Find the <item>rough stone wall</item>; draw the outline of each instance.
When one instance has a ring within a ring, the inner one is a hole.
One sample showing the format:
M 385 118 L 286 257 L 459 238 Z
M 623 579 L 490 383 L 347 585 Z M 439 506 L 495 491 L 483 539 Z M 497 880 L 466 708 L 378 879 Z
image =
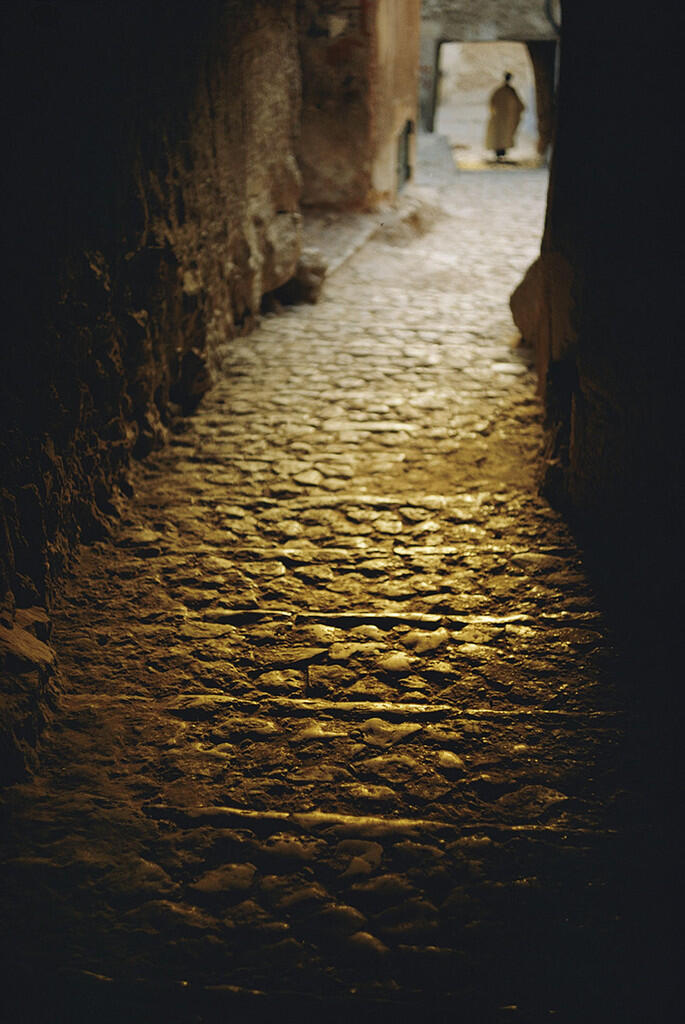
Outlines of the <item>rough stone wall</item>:
M 371 135 L 372 117 L 369 88 L 373 41 L 373 19 L 367 5 L 359 0 L 338 0 L 324 6 L 316 0 L 298 0 L 298 25 L 302 72 L 302 120 L 298 151 L 298 161 L 302 176 L 302 205 L 339 208 L 364 206 L 370 189 L 372 169 Z
M 398 137 L 407 120 L 416 121 L 416 92 L 419 34 L 419 0 L 333 0 L 322 5 L 318 0 L 298 0 L 298 18 L 303 88 L 301 133 L 297 158 L 303 176 L 302 205 L 338 208 L 364 208 L 395 195 Z
M 537 120 L 538 131 L 537 150 L 540 156 L 546 155 L 553 141 L 555 116 L 555 98 L 556 42 L 552 40 L 537 40 L 527 42 L 527 47 L 534 71 Z
M 548 16 L 546 0 L 479 0 L 478 4 L 470 0 L 422 0 L 421 16 L 424 24 L 434 23 L 441 25 L 442 38 L 457 41 L 491 41 L 496 39 L 525 41 L 533 39 L 554 39 L 555 33 Z M 559 5 L 553 3 L 552 10 Z
M 551 433 L 545 490 L 575 520 L 595 552 L 600 579 L 617 603 L 622 621 L 640 625 L 634 634 L 648 650 L 671 645 L 680 628 L 674 622 L 677 595 L 681 587 L 683 462 L 681 345 L 676 231 L 679 189 L 674 162 L 669 161 L 677 95 L 675 55 L 655 39 L 640 39 L 640 25 L 628 18 L 614 18 L 585 1 L 564 8 L 557 134 L 552 166 L 547 219 L 541 255 L 512 297 L 512 310 L 523 336 L 535 345 L 541 389 L 545 394 Z M 632 56 L 640 52 L 641 82 L 632 84 Z M 627 156 L 628 139 L 636 142 Z
M 191 9 L 185 4 L 16 4 L 3 6 L 5 137 L 3 231 L 11 260 L 4 277 L 3 309 L 6 333 L 0 388 L 0 667 L 6 687 L 21 669 L 23 682 L 2 700 L 0 723 L 10 773 L 38 726 L 52 674 L 46 613 L 52 580 L 63 572 L 75 544 L 105 531 L 126 483 L 128 460 L 161 445 L 177 414 L 192 409 L 208 384 L 215 345 L 252 324 L 262 296 L 293 276 L 300 248 L 299 173 L 293 151 L 299 116 L 299 74 L 294 0 L 215 0 Z

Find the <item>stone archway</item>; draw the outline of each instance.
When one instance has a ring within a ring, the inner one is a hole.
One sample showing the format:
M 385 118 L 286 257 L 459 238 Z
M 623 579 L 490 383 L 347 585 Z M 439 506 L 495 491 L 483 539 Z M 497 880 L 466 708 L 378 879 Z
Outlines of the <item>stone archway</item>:
M 509 156 L 514 162 L 528 166 L 537 164 L 539 149 L 536 85 L 533 66 L 526 47 L 522 42 L 494 41 L 490 42 L 451 42 L 440 45 L 438 91 L 434 123 L 436 132 L 447 139 L 459 169 L 474 169 L 483 167 L 493 154 L 486 150 L 486 131 L 489 118 L 489 102 L 491 94 L 501 85 L 505 71 L 513 75 L 511 84 L 525 106 Z
M 455 42 L 519 41 L 527 44 L 534 70 L 536 99 L 539 116 L 540 153 L 546 152 L 551 141 L 554 104 L 554 87 L 557 45 L 560 17 L 557 10 L 558 4 L 541 0 L 530 0 L 513 5 L 502 0 L 492 0 L 486 5 L 478 5 L 478 9 L 463 0 L 424 0 L 422 8 L 419 106 L 421 131 L 429 132 L 435 131 L 435 117 L 439 75 L 439 50 L 444 43 Z

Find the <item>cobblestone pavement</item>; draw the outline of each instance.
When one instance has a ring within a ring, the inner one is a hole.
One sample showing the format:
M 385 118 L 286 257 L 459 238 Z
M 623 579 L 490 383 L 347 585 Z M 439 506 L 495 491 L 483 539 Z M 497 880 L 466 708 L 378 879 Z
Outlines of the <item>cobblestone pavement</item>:
M 515 346 L 507 297 L 537 250 L 544 211 L 546 174 L 467 174 L 441 196 L 445 213 L 428 234 L 411 239 L 396 226 L 378 234 L 328 281 L 320 304 L 267 316 L 256 332 L 226 347 L 223 377 L 171 444 L 136 470 L 135 495 L 114 538 L 85 549 L 59 600 L 54 634 L 66 687 L 47 739 L 41 776 L 11 793 L 4 904 L 12 923 L 6 963 L 55 1020 L 283 1020 L 290 1010 L 310 1017 L 438 1020 L 631 1019 L 585 1011 L 613 1001 L 622 984 L 624 911 L 616 867 L 622 859 L 626 761 L 610 643 L 574 542 L 562 521 L 536 493 L 535 477 L 541 442 L 541 412 L 527 350 Z

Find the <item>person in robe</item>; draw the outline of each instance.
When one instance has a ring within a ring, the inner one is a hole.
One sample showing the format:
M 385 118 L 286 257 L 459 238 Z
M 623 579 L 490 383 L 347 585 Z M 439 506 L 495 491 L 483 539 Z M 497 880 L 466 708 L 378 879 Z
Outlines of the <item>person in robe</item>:
M 494 151 L 497 159 L 500 160 L 505 156 L 507 149 L 513 147 L 516 133 L 522 113 L 525 108 L 515 89 L 509 84 L 512 77 L 511 72 L 506 72 L 504 76 L 504 83 L 491 94 L 489 102 L 490 114 L 486 135 L 486 148 Z

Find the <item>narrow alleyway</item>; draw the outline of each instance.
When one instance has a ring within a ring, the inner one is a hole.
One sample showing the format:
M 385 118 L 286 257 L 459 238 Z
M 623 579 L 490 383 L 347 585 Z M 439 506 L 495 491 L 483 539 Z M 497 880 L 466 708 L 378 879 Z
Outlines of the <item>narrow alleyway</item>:
M 6 960 L 23 995 L 31 987 L 48 1020 L 277 1020 L 303 1008 L 331 1019 L 398 1019 L 408 1007 L 417 1020 L 566 1019 L 588 1005 L 613 1005 L 624 967 L 621 883 L 623 800 L 622 716 L 606 631 L 569 530 L 535 490 L 543 428 L 529 351 L 515 345 L 507 298 L 539 248 L 547 182 L 544 170 L 464 175 L 441 195 L 443 214 L 426 234 L 390 224 L 327 281 L 320 303 L 266 316 L 258 331 L 227 346 L 220 381 L 168 446 L 136 469 L 135 493 L 115 538 L 85 548 L 59 599 L 55 637 L 65 689 L 44 745 L 41 775 L 11 794 L 2 910 L 13 920 Z

